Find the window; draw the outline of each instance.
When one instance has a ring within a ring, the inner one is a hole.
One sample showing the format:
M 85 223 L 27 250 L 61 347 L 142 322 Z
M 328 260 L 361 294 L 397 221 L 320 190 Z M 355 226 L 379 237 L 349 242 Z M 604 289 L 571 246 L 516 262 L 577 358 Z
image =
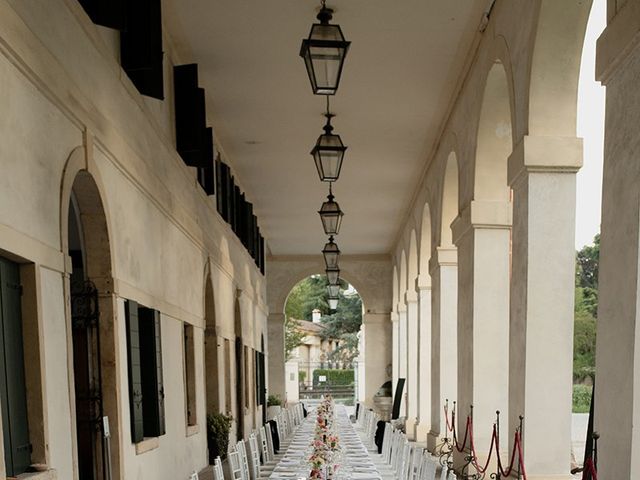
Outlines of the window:
M 194 328 L 192 325 L 184 324 L 184 358 L 185 392 L 185 401 L 187 426 L 193 426 L 197 424 L 196 407 L 196 394 L 195 365 L 195 353 Z
M 225 407 L 228 412 L 232 412 L 232 405 L 231 392 L 232 388 L 231 375 L 232 375 L 231 371 L 233 363 L 230 340 L 228 339 L 224 339 L 224 361 L 225 365 L 223 366 L 225 374 Z
M 128 363 L 131 427 L 132 439 L 133 443 L 138 443 L 147 437 L 157 437 L 165 434 L 164 394 L 162 361 L 161 328 L 160 312 L 138 305 L 135 301 L 127 300 L 125 305 L 127 332 Z
M 20 270 L 18 265 L 0 257 L 0 401 L 2 408 L 2 426 L 4 442 L 4 455 L 7 475 L 11 477 L 25 472 L 31 464 L 31 445 L 29 436 L 23 346 Z

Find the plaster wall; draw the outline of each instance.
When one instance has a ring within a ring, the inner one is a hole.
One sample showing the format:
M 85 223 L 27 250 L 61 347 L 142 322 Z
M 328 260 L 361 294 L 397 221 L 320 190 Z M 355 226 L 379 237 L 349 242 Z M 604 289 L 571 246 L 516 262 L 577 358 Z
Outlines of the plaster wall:
M 107 222 L 110 256 L 112 289 L 117 298 L 116 329 L 117 342 L 118 396 L 121 417 L 119 440 L 122 446 L 121 469 L 114 478 L 183 478 L 206 465 L 204 362 L 204 294 L 205 270 L 210 272 L 214 295 L 216 329 L 219 345 L 223 339 L 235 340 L 235 299 L 240 289 L 241 338 L 250 351 L 248 372 L 254 376 L 253 351 L 261 349 L 261 338 L 266 335 L 266 294 L 264 278 L 228 225 L 216 214 L 214 197 L 207 197 L 197 184 L 194 169 L 185 166 L 175 150 L 171 72 L 173 64 L 185 63 L 174 56 L 170 41 L 165 39 L 165 101 L 142 97 L 119 66 L 117 34 L 92 24 L 76 0 L 33 2 L 0 0 L 0 109 L 5 113 L 0 120 L 0 254 L 20 262 L 40 265 L 37 295 L 42 323 L 44 378 L 42 409 L 48 412 L 44 429 L 48 439 L 47 462 L 60 479 L 75 479 L 75 420 L 66 279 L 71 264 L 64 249 L 66 233 L 65 204 L 74 175 L 72 163 L 89 172 L 98 187 Z M 138 455 L 130 439 L 126 346 L 124 327 L 124 297 L 161 311 L 167 431 L 150 451 Z M 195 365 L 198 427 L 187 430 L 185 416 L 182 327 L 184 321 L 195 326 Z M 205 372 L 225 378 L 221 385 L 234 385 L 233 344 L 230 359 L 218 351 L 219 372 Z M 256 424 L 259 414 L 252 386 L 245 418 L 248 431 Z

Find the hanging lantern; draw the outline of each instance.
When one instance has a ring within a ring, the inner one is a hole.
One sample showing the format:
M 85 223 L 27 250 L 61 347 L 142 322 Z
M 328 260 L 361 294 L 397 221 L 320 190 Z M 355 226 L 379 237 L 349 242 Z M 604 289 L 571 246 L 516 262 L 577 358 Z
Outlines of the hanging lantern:
M 328 268 L 325 270 L 327 277 L 328 283 L 333 285 L 334 284 L 338 284 L 339 280 L 340 270 L 337 266 L 332 268 Z
M 319 212 L 325 234 L 328 235 L 338 235 L 341 224 L 342 218 L 344 214 L 341 210 L 338 203 L 334 201 L 334 197 L 331 190 L 331 183 L 330 185 L 330 189 L 327 201 L 323 203 Z
M 322 251 L 327 269 L 334 268 L 338 268 L 338 258 L 340 254 L 340 251 L 337 244 L 333 240 L 333 236 L 329 236 L 329 242 L 325 244 L 324 248 Z
M 310 153 L 314 158 L 315 164 L 321 181 L 330 182 L 337 181 L 339 177 L 344 155 L 347 148 L 343 144 L 340 136 L 332 133 L 333 127 L 330 119 L 336 115 L 327 112 L 325 115 L 327 122 L 323 128 L 325 133 L 319 136 L 316 144 Z
M 338 305 L 338 297 L 331 297 L 328 299 L 329 307 L 332 310 L 336 310 Z
M 329 22 L 332 18 L 333 10 L 326 7 L 323 2 L 322 7 L 316 18 L 321 22 L 313 24 L 308 39 L 303 39 L 300 51 L 300 55 L 304 60 L 314 95 L 334 95 L 338 88 L 346 54 L 351 42 L 346 41 L 339 25 L 330 25 Z

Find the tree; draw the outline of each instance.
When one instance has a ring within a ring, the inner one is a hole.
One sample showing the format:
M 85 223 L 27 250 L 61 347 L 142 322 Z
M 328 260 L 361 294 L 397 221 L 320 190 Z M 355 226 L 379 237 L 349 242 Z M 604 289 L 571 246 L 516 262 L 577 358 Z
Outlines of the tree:
M 285 361 L 290 360 L 291 354 L 294 349 L 301 345 L 303 340 L 305 336 L 304 333 L 299 330 L 299 322 L 292 318 L 287 317 L 285 320 L 284 331 L 285 329 Z

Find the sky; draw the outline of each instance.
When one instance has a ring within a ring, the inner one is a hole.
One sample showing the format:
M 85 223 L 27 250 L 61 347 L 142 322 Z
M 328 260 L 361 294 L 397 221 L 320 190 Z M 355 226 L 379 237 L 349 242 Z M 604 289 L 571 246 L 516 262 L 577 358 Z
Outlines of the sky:
M 578 102 L 577 135 L 584 139 L 584 165 L 577 175 L 576 229 L 575 244 L 577 249 L 592 243 L 594 236 L 600 231 L 603 153 L 604 126 L 605 88 L 595 80 L 595 68 L 596 42 L 606 25 L 606 0 L 594 0 L 586 32 L 579 83 Z

